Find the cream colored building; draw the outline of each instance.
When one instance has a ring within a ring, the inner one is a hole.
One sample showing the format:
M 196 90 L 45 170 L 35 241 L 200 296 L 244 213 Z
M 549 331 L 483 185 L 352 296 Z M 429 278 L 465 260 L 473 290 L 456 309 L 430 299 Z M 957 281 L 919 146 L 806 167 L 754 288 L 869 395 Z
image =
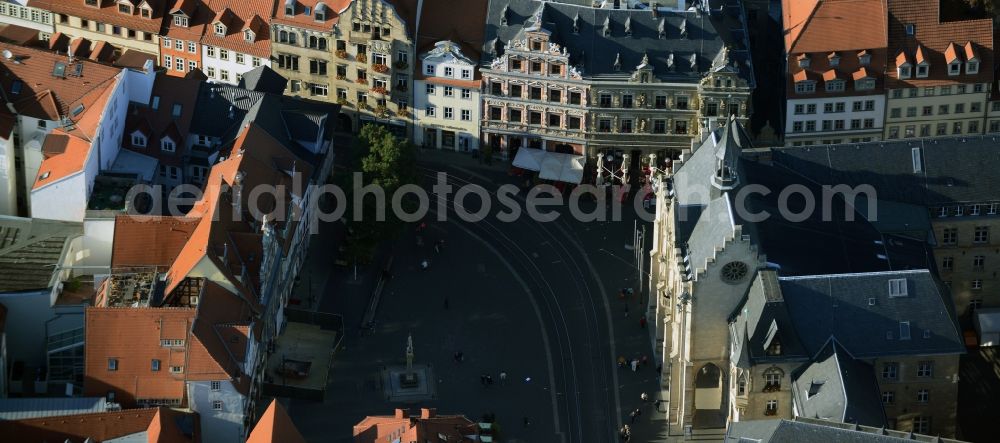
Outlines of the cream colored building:
M 434 48 L 420 56 L 419 72 L 414 82 L 414 110 L 415 120 L 414 143 L 425 147 L 461 151 L 465 152 L 479 149 L 480 104 L 478 64 L 468 57 L 455 42 L 443 41 L 435 44 Z
M 886 120 L 884 138 L 888 140 L 921 137 L 932 137 L 982 134 L 987 128 L 986 116 L 993 74 L 993 25 L 990 19 L 942 22 L 940 18 L 941 0 L 886 0 L 886 6 L 889 14 L 888 39 L 890 51 L 886 68 Z
M 114 47 L 116 56 L 128 49 L 154 55 L 153 59 L 159 59 L 159 36 L 165 15 L 165 8 L 158 2 L 141 1 L 136 3 L 126 0 L 115 1 L 111 0 L 36 0 L 31 2 L 31 6 L 53 11 L 55 31 L 73 38 L 83 38 L 89 40 L 92 45 L 102 41 L 109 43 Z
M 413 26 L 414 16 L 406 15 L 411 12 L 399 10 L 388 0 L 354 0 L 339 13 L 339 23 L 334 29 L 336 39 L 332 48 L 334 57 L 331 61 L 330 84 L 332 99 L 343 105 L 340 119 L 350 118 L 355 131 L 368 122 L 386 125 L 396 136 L 411 137 L 411 103 L 412 67 L 414 63 Z

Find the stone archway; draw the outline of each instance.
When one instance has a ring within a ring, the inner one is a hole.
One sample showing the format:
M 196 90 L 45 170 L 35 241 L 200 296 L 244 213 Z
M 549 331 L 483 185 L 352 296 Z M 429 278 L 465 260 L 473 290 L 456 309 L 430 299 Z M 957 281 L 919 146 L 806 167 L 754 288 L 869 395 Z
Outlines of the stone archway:
M 721 369 L 713 363 L 707 363 L 698 369 L 695 375 L 695 390 L 694 403 L 695 409 L 694 414 L 693 427 L 701 429 L 725 427 L 725 415 L 723 411 L 723 381 Z

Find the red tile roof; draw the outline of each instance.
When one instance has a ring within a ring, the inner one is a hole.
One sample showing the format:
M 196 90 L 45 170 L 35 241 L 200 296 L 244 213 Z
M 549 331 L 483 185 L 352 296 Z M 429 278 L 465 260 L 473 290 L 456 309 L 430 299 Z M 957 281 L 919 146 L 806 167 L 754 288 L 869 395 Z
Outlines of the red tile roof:
M 901 50 L 911 53 L 917 63 L 925 59 L 930 65 L 928 78 L 921 78 L 897 79 L 896 62 L 886 68 L 890 88 L 920 87 L 964 83 L 990 83 L 993 79 L 993 31 L 992 20 L 988 19 L 940 22 L 940 0 L 887 0 L 889 18 L 888 36 L 889 48 L 895 53 Z M 949 76 L 947 63 L 945 54 L 951 44 L 960 45 L 970 41 L 980 62 L 978 73 L 970 75 L 963 69 L 961 75 Z M 914 36 L 907 35 L 906 29 L 907 25 L 913 25 Z
M 90 152 L 90 142 L 69 134 L 60 129 L 55 129 L 45 137 L 45 150 L 59 153 L 46 157 L 42 162 L 34 181 L 33 190 L 41 188 L 83 171 L 84 166 Z
M 189 415 L 193 417 L 191 421 L 197 430 L 197 414 L 184 414 L 163 407 L 146 409 L 130 409 L 119 411 L 36 418 L 4 421 L 0 421 L 0 435 L 15 436 L 18 442 L 81 442 L 89 438 L 100 442 L 146 432 L 146 441 L 152 443 L 196 443 L 201 440 L 196 437 L 187 437 L 179 427 L 176 419 L 183 415 Z
M 275 400 L 273 400 L 253 428 L 246 443 L 305 443 L 306 441 L 299 432 L 283 407 Z
M 203 44 L 224 48 L 262 58 L 270 56 L 270 36 L 268 26 L 250 26 L 256 22 L 253 17 L 269 18 L 273 15 L 276 0 L 204 0 L 208 8 L 214 15 L 210 23 L 206 25 L 201 40 Z M 214 25 L 217 21 L 226 25 L 226 32 L 224 36 L 220 36 L 215 33 Z M 255 33 L 253 41 L 246 41 L 244 33 L 248 28 Z
M 439 433 L 448 437 L 447 441 L 462 442 L 471 442 L 478 441 L 478 430 L 475 423 L 463 416 L 457 415 L 437 415 L 435 409 L 422 408 L 419 416 L 410 416 L 406 410 L 397 409 L 394 416 L 368 416 L 353 428 L 354 443 L 379 443 L 391 441 L 389 436 L 395 434 L 401 436 L 400 441 L 424 441 L 438 438 Z
M 292 26 L 319 31 L 330 32 L 333 30 L 333 26 L 339 22 L 339 14 L 349 6 L 352 0 L 331 0 L 327 1 L 317 0 L 297 0 L 293 16 L 289 16 L 285 15 L 284 1 L 280 1 L 271 20 L 272 23 Z M 317 21 L 314 11 L 319 3 L 323 3 L 327 6 L 327 11 L 322 21 Z M 307 16 L 303 13 L 307 6 L 313 13 Z
M 156 158 L 162 164 L 180 166 L 184 163 L 183 157 L 189 154 L 186 139 L 193 117 L 201 82 L 197 80 L 170 76 L 159 72 L 155 79 L 151 95 L 158 98 L 158 106 L 156 110 L 149 106 L 133 106 L 125 124 L 125 137 L 123 137 L 123 147 Z M 147 138 L 145 147 L 132 145 L 131 135 L 136 129 L 143 130 Z M 161 150 L 161 139 L 168 136 L 175 142 L 175 152 Z M 175 118 L 172 113 L 175 105 L 180 105 L 180 115 Z
M 67 57 L 46 51 L 4 43 L 0 43 L 0 50 L 10 50 L 14 56 L 11 60 L 0 57 L 0 85 L 4 90 L 9 100 L 15 101 L 20 106 L 27 106 L 24 97 L 32 97 L 49 90 L 60 115 L 67 115 L 72 108 L 81 103 L 88 105 L 83 99 L 93 90 L 113 82 L 115 77 L 122 69 L 99 64 L 86 59 L 75 59 L 84 66 L 80 77 L 69 75 L 64 78 L 57 78 L 52 75 L 55 63 L 68 63 Z M 29 116 L 49 119 L 51 112 Z M 15 81 L 19 84 L 20 89 L 18 93 L 14 94 Z M 68 74 L 72 67 L 67 67 Z
M 782 0 L 782 9 L 786 52 L 790 54 L 839 51 L 883 48 L 887 47 L 886 22 L 887 18 L 884 0 Z
M 111 262 L 113 268 L 140 266 L 155 266 L 164 270 L 170 266 L 193 231 L 199 220 L 181 217 L 135 217 L 122 215 L 116 217 Z
M 153 34 L 159 34 L 165 14 L 164 0 L 145 0 L 152 8 L 151 18 L 144 18 L 140 15 L 139 8 L 133 8 L 133 14 L 125 14 L 118 11 L 118 4 L 113 0 L 98 0 L 98 7 L 87 6 L 83 0 L 30 0 L 27 5 L 54 12 L 124 27 Z
M 116 401 L 127 407 L 135 406 L 138 399 L 168 399 L 183 400 L 185 396 L 184 374 L 171 374 L 170 366 L 186 366 L 188 350 L 193 344 L 189 332 L 197 310 L 188 308 L 110 308 L 88 307 L 85 314 L 85 329 L 86 333 L 84 395 L 103 396 L 114 390 Z M 161 339 L 184 340 L 184 347 L 161 347 Z M 117 359 L 117 370 L 109 370 L 108 359 Z M 152 371 L 152 362 L 155 358 L 160 361 L 160 371 Z

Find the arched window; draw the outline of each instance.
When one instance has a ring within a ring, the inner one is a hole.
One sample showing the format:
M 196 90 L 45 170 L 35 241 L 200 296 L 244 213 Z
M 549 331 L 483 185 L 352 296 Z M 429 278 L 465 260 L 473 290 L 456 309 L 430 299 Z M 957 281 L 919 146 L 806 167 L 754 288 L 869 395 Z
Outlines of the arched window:
M 318 49 L 322 50 L 326 50 L 327 48 L 327 39 L 322 37 L 318 39 Z

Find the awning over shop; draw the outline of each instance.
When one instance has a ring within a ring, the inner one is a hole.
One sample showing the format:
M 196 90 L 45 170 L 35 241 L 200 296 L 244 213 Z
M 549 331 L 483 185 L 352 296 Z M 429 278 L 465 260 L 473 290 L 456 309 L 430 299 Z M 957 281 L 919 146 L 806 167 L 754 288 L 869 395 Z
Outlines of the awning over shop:
M 546 180 L 552 180 L 578 184 L 582 182 L 584 170 L 585 160 L 584 156 L 544 151 L 539 149 L 520 148 L 512 164 L 516 167 L 539 172 L 539 177 Z

